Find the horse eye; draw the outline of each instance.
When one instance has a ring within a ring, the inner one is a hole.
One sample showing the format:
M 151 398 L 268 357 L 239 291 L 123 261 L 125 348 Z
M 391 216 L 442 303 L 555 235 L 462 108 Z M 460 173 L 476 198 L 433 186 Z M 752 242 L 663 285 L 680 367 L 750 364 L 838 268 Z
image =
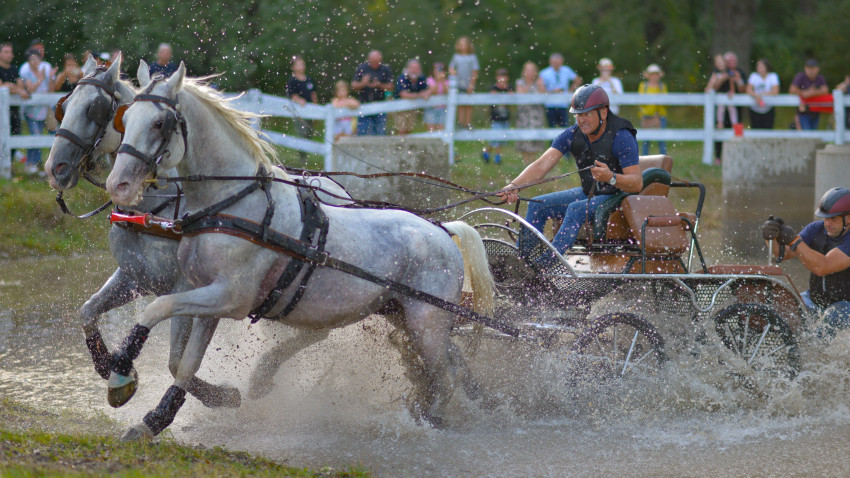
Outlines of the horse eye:
M 158 120 L 154 123 L 154 127 L 157 129 L 162 129 L 163 125 L 163 121 L 162 120 Z

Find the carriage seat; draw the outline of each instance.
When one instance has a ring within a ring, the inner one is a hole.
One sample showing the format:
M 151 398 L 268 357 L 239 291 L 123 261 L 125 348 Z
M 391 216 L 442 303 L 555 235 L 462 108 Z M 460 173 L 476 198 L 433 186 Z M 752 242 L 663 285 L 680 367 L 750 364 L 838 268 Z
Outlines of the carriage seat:
M 600 205 L 595 211 L 593 229 L 596 240 L 621 240 L 628 239 L 628 230 L 623 216 L 619 208 L 624 198 L 634 194 L 620 191 Z M 641 156 L 639 162 L 643 176 L 643 187 L 639 195 L 648 196 L 659 196 L 666 197 L 669 191 L 672 178 L 670 174 L 673 162 L 671 157 L 665 155 Z
M 645 249 L 647 255 L 677 255 L 682 253 L 687 249 L 689 242 L 685 225 L 687 224 L 677 212 L 669 198 L 662 196 L 648 196 L 632 195 L 623 200 L 621 210 L 635 244 Z M 641 244 L 642 232 L 645 223 L 645 244 Z

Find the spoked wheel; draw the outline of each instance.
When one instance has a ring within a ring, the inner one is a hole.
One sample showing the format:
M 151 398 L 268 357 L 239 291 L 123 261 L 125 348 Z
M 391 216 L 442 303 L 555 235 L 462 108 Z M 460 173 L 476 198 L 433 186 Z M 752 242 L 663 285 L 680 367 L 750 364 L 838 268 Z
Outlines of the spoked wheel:
M 598 317 L 589 328 L 582 332 L 572 349 L 591 361 L 592 365 L 611 377 L 623 377 L 640 370 L 651 371 L 660 369 L 666 360 L 663 340 L 655 328 L 647 321 L 636 315 L 629 313 L 613 313 Z
M 785 320 L 769 307 L 761 304 L 734 304 L 720 311 L 715 317 L 715 326 L 723 344 L 747 362 L 754 370 L 785 374 L 789 378 L 794 378 L 799 370 L 800 360 L 797 344 L 792 332 Z

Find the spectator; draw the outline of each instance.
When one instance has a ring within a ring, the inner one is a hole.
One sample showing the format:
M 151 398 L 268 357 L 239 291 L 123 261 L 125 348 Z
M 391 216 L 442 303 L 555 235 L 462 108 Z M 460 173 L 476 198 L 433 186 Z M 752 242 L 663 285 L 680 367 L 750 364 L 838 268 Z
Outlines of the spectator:
M 650 64 L 643 74 L 645 80 L 640 83 L 638 89 L 638 94 L 664 94 L 668 93 L 667 85 L 660 80 L 665 74 L 657 64 Z M 640 124 L 642 129 L 664 129 L 667 125 L 666 115 L 667 111 L 666 105 L 641 105 L 639 109 L 641 120 Z M 649 155 L 650 141 L 643 141 L 642 150 L 642 155 Z M 666 154 L 666 141 L 658 141 L 659 153 L 663 155 Z
M 455 46 L 455 53 L 451 59 L 449 66 L 450 75 L 456 76 L 458 92 L 462 93 L 474 93 L 480 67 L 478 59 L 474 52 L 474 48 L 471 40 L 465 36 L 458 39 Z M 458 124 L 464 128 L 471 129 L 472 115 L 472 105 L 457 106 Z
M 359 93 L 359 101 L 363 104 L 385 100 L 385 91 L 393 90 L 393 75 L 389 66 L 382 64 L 382 53 L 376 49 L 368 54 L 367 61 L 356 68 L 352 84 L 353 90 Z M 386 135 L 386 114 L 376 114 L 360 117 L 357 123 L 357 134 L 362 136 L 367 135 Z
M 286 95 L 297 104 L 304 106 L 308 103 L 317 103 L 318 101 L 315 85 L 312 79 L 306 75 L 306 62 L 299 56 L 293 56 L 291 63 L 291 67 L 292 75 L 288 81 L 286 87 Z M 296 136 L 303 138 L 311 138 L 314 130 L 311 121 L 296 116 L 294 123 Z M 307 153 L 300 150 L 299 155 L 302 161 L 307 160 Z
M 71 92 L 79 81 L 83 76 L 82 70 L 73 53 L 66 53 L 63 58 L 64 62 L 62 71 L 57 76 L 55 81 L 56 91 L 63 92 Z
M 444 95 L 448 93 L 449 84 L 446 72 L 446 68 L 444 64 L 440 62 L 435 62 L 432 67 L 432 76 L 429 76 L 426 81 L 429 88 L 429 96 L 440 95 Z M 429 132 L 445 129 L 446 105 L 439 105 L 434 107 L 426 108 L 424 112 L 424 122 Z
M 47 70 L 52 70 L 52 65 L 44 60 L 46 51 L 43 42 L 39 39 L 34 39 L 31 43 L 27 51 L 31 50 L 35 50 L 39 53 L 42 60 L 41 65 L 46 65 L 41 68 L 47 67 Z M 30 72 L 30 67 L 28 62 L 26 62 L 20 67 L 19 74 L 22 78 L 25 74 Z
M 8 42 L 0 43 L 0 87 L 8 87 L 10 94 L 17 94 L 26 100 L 30 95 L 18 73 L 18 68 L 13 67 L 11 63 L 14 58 L 13 49 L 13 45 Z M 12 135 L 20 135 L 22 132 L 22 127 L 19 107 L 15 106 L 10 108 L 10 126 Z
M 506 130 L 510 129 L 510 108 L 506 105 L 492 105 L 490 117 L 492 130 Z M 514 90 L 510 83 L 508 72 L 505 68 L 499 68 L 496 73 L 496 83 L 491 86 L 490 93 L 512 93 Z M 489 150 L 486 146 L 482 153 L 482 157 L 485 163 L 488 163 L 490 158 L 490 151 L 494 152 L 494 164 L 501 164 L 501 147 L 504 142 L 496 141 L 489 142 Z
M 762 58 L 757 61 L 756 66 L 756 70 L 748 77 L 746 90 L 747 94 L 753 97 L 756 104 L 750 107 L 750 117 L 751 127 L 755 129 L 773 129 L 775 116 L 775 111 L 773 107 L 765 104 L 763 97 L 767 95 L 778 95 L 780 88 L 780 82 L 777 74 L 771 71 L 771 65 L 766 59 Z
M 343 80 L 338 80 L 335 85 L 335 95 L 332 101 L 332 105 L 336 108 L 356 109 L 360 107 L 360 102 L 350 96 L 349 84 Z M 354 123 L 355 119 L 353 116 L 335 117 L 334 130 L 334 138 L 337 142 L 342 136 L 350 136 L 354 134 Z
M 545 121 L 545 117 L 544 108 L 538 104 L 520 105 L 517 108 L 518 115 L 516 127 L 520 129 L 539 129 L 544 127 Z M 521 76 L 516 82 L 516 89 L 518 93 L 541 93 L 545 92 L 545 88 L 543 80 L 539 76 L 537 67 L 534 63 L 529 61 L 524 64 Z M 547 146 L 547 142 L 533 141 L 518 141 L 515 145 L 516 150 L 521 152 L 524 164 L 528 164 L 534 160 L 541 149 L 543 149 Z
M 178 67 L 172 60 L 172 47 L 166 43 L 161 43 L 158 48 L 156 56 L 156 61 L 149 65 L 149 70 L 151 77 L 160 74 L 167 78 L 177 71 Z M 108 61 L 109 57 L 103 60 Z
M 559 53 L 553 53 L 549 59 L 549 66 L 540 72 L 540 76 L 544 83 L 547 92 L 556 95 L 555 99 L 544 103 L 549 128 L 565 128 L 569 123 L 569 116 L 567 111 L 570 95 L 581 83 L 582 79 L 569 67 L 564 65 L 564 57 Z
M 823 76 L 819 74 L 819 65 L 816 59 L 808 59 L 805 63 L 804 71 L 797 74 L 794 78 L 789 89 L 790 94 L 799 95 L 803 102 L 812 98 L 823 95 L 829 95 L 829 90 L 827 84 Z M 803 103 L 797 115 L 800 129 L 805 130 L 814 130 L 818 128 L 819 118 L 820 114 L 809 110 L 808 106 Z
M 31 94 L 36 93 L 47 93 L 53 89 L 52 82 L 52 72 L 48 64 L 42 62 L 40 53 L 36 50 L 29 50 L 26 54 L 28 69 L 22 76 L 26 90 Z M 28 106 L 24 108 L 24 113 L 31 135 L 41 135 L 44 130 L 48 110 L 47 106 Z M 27 156 L 25 169 L 28 174 L 35 174 L 39 172 L 38 166 L 41 161 L 41 150 L 37 148 L 27 149 Z
M 597 66 L 600 76 L 592 80 L 593 85 L 601 86 L 606 92 L 610 99 L 616 95 L 624 92 L 621 80 L 619 78 L 612 76 L 614 69 L 613 62 L 608 58 L 602 58 Z M 619 114 L 619 106 L 615 104 L 611 104 L 609 107 L 610 111 L 615 114 Z
M 734 95 L 735 91 L 734 74 L 729 69 L 725 59 L 721 54 L 714 57 L 714 69 L 707 85 L 706 92 L 713 91 L 720 93 L 727 93 L 731 99 Z M 718 105 L 716 109 L 716 126 L 719 130 L 725 127 L 729 128 L 738 123 L 737 109 L 732 105 L 726 106 Z M 721 164 L 721 156 L 722 146 L 721 142 L 715 142 L 715 164 Z
M 412 59 L 407 62 L 406 68 L 402 75 L 396 80 L 395 94 L 397 98 L 406 99 L 427 99 L 430 95 L 429 89 L 426 78 L 422 74 L 422 68 L 420 60 Z M 397 134 L 402 135 L 408 135 L 414 128 L 419 114 L 419 110 L 407 110 L 396 113 L 395 119 Z
M 724 59 L 732 77 L 732 82 L 735 88 L 735 93 L 746 93 L 746 84 L 744 80 L 747 76 L 745 72 L 740 68 L 738 66 L 738 59 L 736 54 L 731 51 L 727 51 L 724 55 Z M 736 112 L 739 122 L 743 122 L 743 106 L 735 106 Z

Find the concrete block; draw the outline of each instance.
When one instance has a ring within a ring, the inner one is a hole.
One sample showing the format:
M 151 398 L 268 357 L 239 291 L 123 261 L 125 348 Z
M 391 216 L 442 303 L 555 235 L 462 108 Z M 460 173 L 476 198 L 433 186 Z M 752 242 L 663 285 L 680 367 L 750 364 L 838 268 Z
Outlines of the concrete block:
M 817 207 L 821 198 L 825 192 L 834 187 L 843 187 L 850 188 L 850 145 L 839 145 L 829 144 L 823 149 L 817 151 L 816 157 L 815 176 L 814 199 L 814 207 Z
M 745 256 L 760 257 L 764 255 L 764 243 L 760 235 L 760 226 L 770 214 L 781 217 L 797 230 L 812 221 L 815 204 L 812 200 L 815 189 L 815 160 L 817 150 L 825 145 L 822 141 L 815 139 L 795 139 L 749 138 L 743 137 L 724 142 L 723 148 L 722 191 L 723 203 L 721 209 L 721 216 L 724 227 L 724 241 L 735 250 Z
M 360 174 L 368 174 L 390 172 L 418 172 L 449 179 L 448 144 L 437 138 L 421 138 L 382 136 L 342 137 L 334 146 L 333 155 L 333 170 L 338 171 L 348 171 Z M 365 180 L 351 177 L 340 176 L 336 178 L 349 192 L 354 198 L 389 202 L 411 208 L 430 208 L 448 204 L 453 198 L 450 190 L 403 177 L 378 178 Z

